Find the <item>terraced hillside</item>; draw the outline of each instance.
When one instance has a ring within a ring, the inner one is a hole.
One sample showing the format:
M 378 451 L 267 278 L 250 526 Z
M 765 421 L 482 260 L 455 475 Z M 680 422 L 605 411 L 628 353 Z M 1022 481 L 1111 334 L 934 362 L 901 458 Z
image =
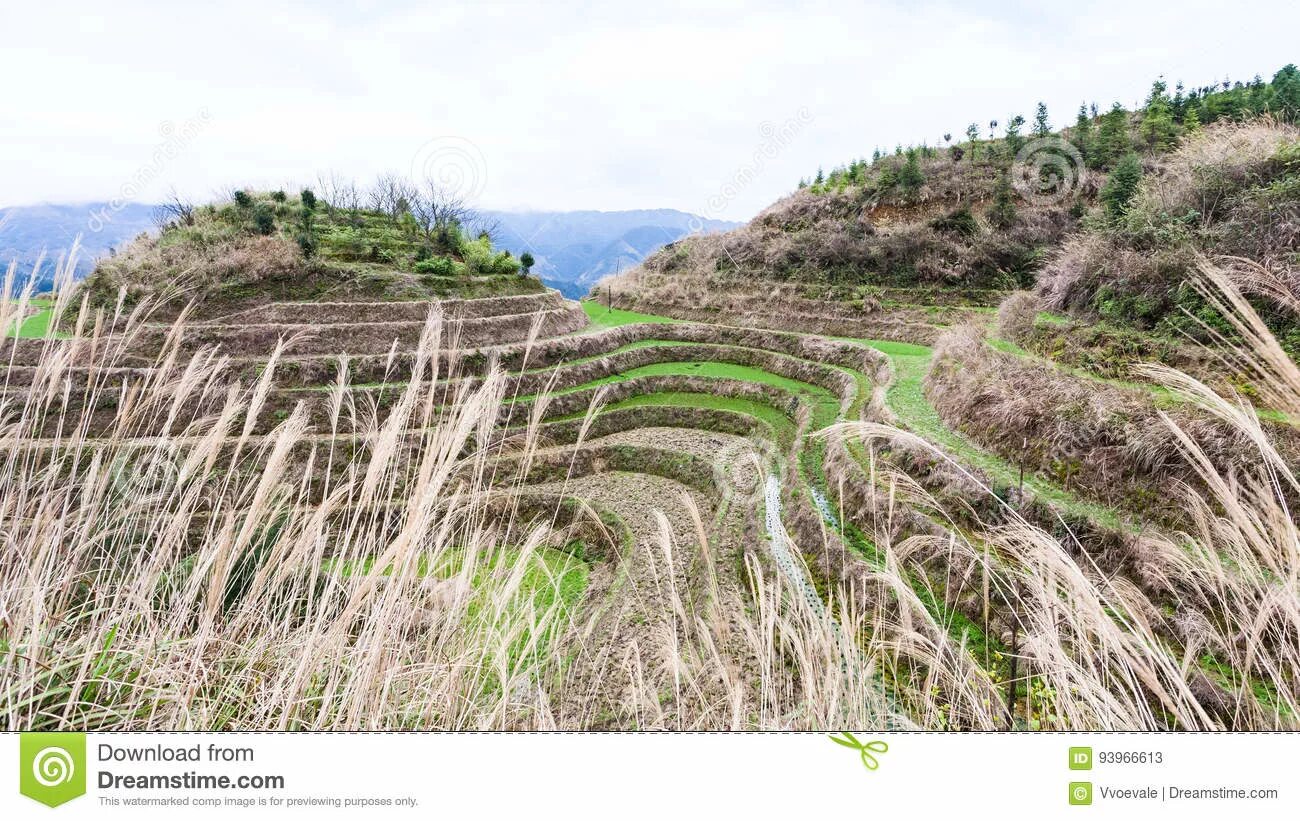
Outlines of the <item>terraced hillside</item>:
M 833 725 L 979 727 L 1290 726 L 1295 700 L 1289 684 L 1196 620 L 1183 583 L 1204 569 L 1149 510 L 1125 508 L 1073 474 L 1054 475 L 962 423 L 960 410 L 939 398 L 932 361 L 956 354 L 922 344 L 944 332 L 930 323 L 910 341 L 798 333 L 625 312 L 548 293 L 497 298 L 407 302 L 271 302 L 214 317 L 96 316 L 42 337 L 5 340 L 5 494 L 18 547 L 5 562 L 5 581 L 25 605 L 5 662 L 6 708 L 34 726 L 297 726 L 828 727 Z M 1064 538 L 1067 551 L 1044 552 L 1026 521 Z M 1047 635 L 1063 600 L 1087 617 Z
M 249 192 L 188 214 L 39 305 L 26 294 L 0 302 L 4 372 L 0 412 L 0 581 L 0 706 L 19 728 L 572 728 L 1297 729 L 1300 704 L 1299 368 L 1294 357 L 1294 127 L 1271 120 L 1200 128 L 1194 116 L 1141 156 L 1128 152 L 1162 110 L 1157 88 L 1144 112 L 1082 113 L 1074 129 L 1038 136 L 1086 164 L 1093 181 L 1044 196 L 1044 168 L 1014 190 L 1020 135 L 854 163 L 797 191 L 736 232 L 682 239 L 599 289 L 603 302 L 563 300 L 423 190 L 381 180 L 369 209 Z M 1266 227 L 1247 244 L 1263 261 L 1214 262 L 1210 255 L 1247 224 Z M 1161 210 L 1211 195 L 1224 197 L 1214 215 Z

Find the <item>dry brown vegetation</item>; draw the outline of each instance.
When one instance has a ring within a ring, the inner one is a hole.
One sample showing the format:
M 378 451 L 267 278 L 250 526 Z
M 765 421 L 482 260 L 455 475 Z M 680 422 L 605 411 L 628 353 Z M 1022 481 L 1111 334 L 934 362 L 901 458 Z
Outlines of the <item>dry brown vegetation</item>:
M 1295 279 L 1295 257 L 1300 248 L 1300 199 L 1297 195 L 1300 129 L 1265 118 L 1242 122 L 1220 122 L 1185 140 L 1175 151 L 1152 162 L 1122 221 L 1112 226 L 1096 226 L 1067 240 L 1044 269 L 1037 286 L 1047 308 L 1152 327 L 1163 320 L 1195 333 L 1200 327 L 1182 316 L 1183 308 L 1200 320 L 1214 322 L 1212 315 L 1204 312 L 1193 287 L 1198 254 L 1246 257 L 1270 272 L 1272 281 L 1286 283 L 1284 293 L 1294 293 L 1288 284 Z M 1260 306 L 1277 314 L 1277 294 L 1257 285 L 1255 277 L 1241 276 L 1236 285 L 1267 298 Z
M 962 429 L 1014 463 L 1054 477 L 1064 486 L 1076 488 L 1111 505 L 1146 512 L 1158 517 L 1182 512 L 1167 508 L 1167 500 L 1178 495 L 1186 484 L 1199 484 L 1194 466 L 1186 461 L 1180 434 L 1160 420 L 1166 414 L 1182 433 L 1192 437 L 1221 475 L 1247 477 L 1259 461 L 1247 433 L 1192 409 L 1160 411 L 1147 391 L 1109 386 L 989 348 L 980 329 L 968 326 L 949 331 L 937 344 L 934 363 L 926 382 L 928 395 L 949 425 Z M 1271 434 L 1291 465 L 1300 464 L 1300 442 L 1287 424 L 1274 427 Z

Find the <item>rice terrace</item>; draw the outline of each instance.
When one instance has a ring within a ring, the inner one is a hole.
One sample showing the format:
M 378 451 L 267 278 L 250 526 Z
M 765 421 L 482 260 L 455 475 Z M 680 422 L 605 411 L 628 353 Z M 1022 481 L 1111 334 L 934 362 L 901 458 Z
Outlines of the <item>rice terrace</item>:
M 436 183 L 387 175 L 363 189 L 332 176 L 292 190 L 236 190 L 205 205 L 173 200 L 160 225 L 74 277 L 75 256 L 8 268 L 1 310 L 4 397 L 0 398 L 0 707 L 7 727 L 29 730 L 605 729 L 1260 730 L 1300 728 L 1300 429 L 1300 71 L 1287 65 L 1270 80 L 1172 90 L 1160 80 L 1137 109 L 1083 107 L 1065 128 L 1018 118 L 818 171 L 739 229 L 678 238 L 574 301 L 547 287 Z M 37 293 L 35 279 L 56 267 L 54 289 Z

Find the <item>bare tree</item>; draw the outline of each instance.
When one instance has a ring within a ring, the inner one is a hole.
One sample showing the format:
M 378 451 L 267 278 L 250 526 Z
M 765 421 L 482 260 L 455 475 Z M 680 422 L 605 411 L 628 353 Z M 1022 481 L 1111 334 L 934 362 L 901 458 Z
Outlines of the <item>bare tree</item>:
M 195 207 L 192 202 L 180 196 L 174 185 L 170 190 L 166 199 L 154 209 L 154 221 L 161 231 L 175 225 L 192 226 L 194 222 L 194 213 Z
M 410 186 L 410 212 L 427 237 L 432 237 L 437 233 L 453 227 L 461 228 L 478 223 L 481 219 L 479 214 L 457 193 L 440 185 L 434 179 L 425 179 L 422 184 Z
M 419 190 L 410 182 L 399 175 L 388 173 L 379 176 L 368 194 L 368 204 L 371 209 L 387 215 L 395 223 L 405 214 L 413 211 L 413 200 L 419 198 Z
M 495 244 L 499 240 L 502 229 L 502 224 L 498 218 L 486 215 L 477 211 L 472 211 L 466 224 L 470 233 L 476 236 L 485 235 Z

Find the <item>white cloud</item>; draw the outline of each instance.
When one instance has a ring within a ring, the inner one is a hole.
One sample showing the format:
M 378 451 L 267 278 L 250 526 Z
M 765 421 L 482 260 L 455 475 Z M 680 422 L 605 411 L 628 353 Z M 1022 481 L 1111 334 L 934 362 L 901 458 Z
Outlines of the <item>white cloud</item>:
M 4 89 L 0 110 L 0 203 L 109 198 L 153 159 L 163 123 L 183 124 L 206 109 L 212 119 L 179 156 L 167 162 L 140 198 L 156 197 L 173 185 L 199 198 L 228 185 L 309 181 L 322 169 L 364 178 L 386 169 L 405 171 L 430 137 L 455 134 L 478 145 L 486 167 L 485 206 L 604 209 L 670 206 L 698 212 L 763 143 L 761 124 L 785 122 L 806 107 L 813 119 L 714 217 L 747 218 L 815 170 L 903 142 L 940 139 L 941 133 L 1031 110 L 1043 98 L 1058 123 L 1070 119 L 1082 99 L 1136 101 L 1158 73 L 1196 83 L 1270 73 L 1292 60 L 1300 8 L 1293 3 L 1168 3 L 1164 8 L 1117 2 L 1056 8 L 1031 2 L 975 5 L 824 3 L 571 4 L 560 7 L 530 3 L 398 4 L 229 2 L 194 6 L 125 2 L 9 4 L 0 12 Z

